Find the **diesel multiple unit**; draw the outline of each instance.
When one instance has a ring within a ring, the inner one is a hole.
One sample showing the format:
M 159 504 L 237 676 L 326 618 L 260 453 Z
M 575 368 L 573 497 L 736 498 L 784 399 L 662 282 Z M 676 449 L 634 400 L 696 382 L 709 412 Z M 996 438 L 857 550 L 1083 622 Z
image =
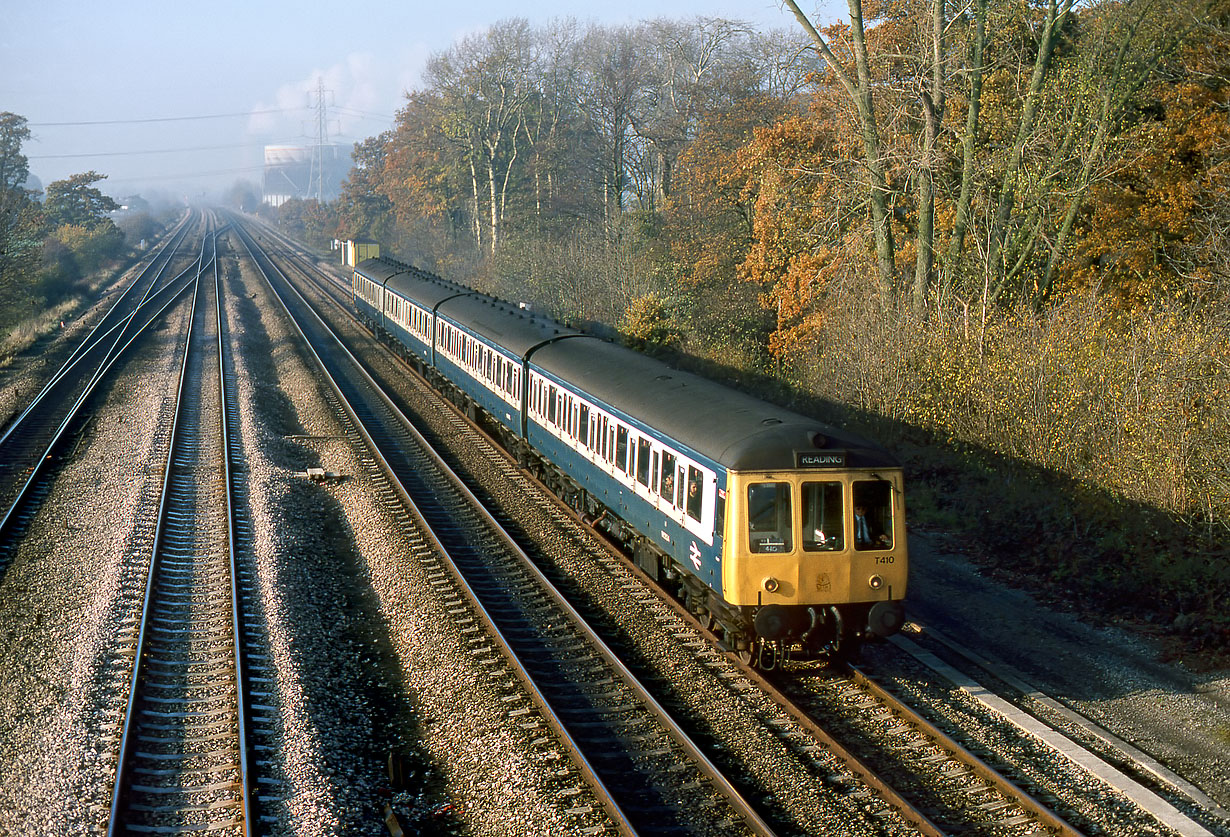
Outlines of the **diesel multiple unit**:
M 355 266 L 352 298 L 359 317 L 394 343 L 423 376 L 497 436 L 508 451 L 589 522 L 622 543 L 641 569 L 710 625 L 730 650 L 763 667 L 772 667 L 790 655 L 849 656 L 867 636 L 887 636 L 901 629 L 908 568 L 901 469 L 884 450 L 774 405 L 396 261 L 377 257 Z

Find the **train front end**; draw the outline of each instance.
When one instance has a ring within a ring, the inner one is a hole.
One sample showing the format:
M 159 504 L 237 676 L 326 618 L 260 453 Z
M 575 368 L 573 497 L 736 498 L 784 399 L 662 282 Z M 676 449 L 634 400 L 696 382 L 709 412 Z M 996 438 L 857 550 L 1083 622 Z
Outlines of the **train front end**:
M 723 598 L 751 623 L 755 639 L 748 651 L 755 654 L 762 665 L 787 656 L 853 657 L 864 638 L 890 636 L 902 628 L 908 572 L 908 558 L 902 472 L 896 465 L 870 463 L 851 450 L 796 450 L 794 468 L 728 472 L 723 565 Z

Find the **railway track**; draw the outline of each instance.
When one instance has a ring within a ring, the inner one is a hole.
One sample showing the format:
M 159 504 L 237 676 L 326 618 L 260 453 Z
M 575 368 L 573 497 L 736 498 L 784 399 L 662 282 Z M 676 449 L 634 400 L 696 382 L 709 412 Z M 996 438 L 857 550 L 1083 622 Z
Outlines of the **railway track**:
M 451 598 L 452 615 L 464 623 L 473 646 L 469 649 L 497 674 L 507 668 L 526 688 L 538 713 L 552 726 L 616 827 L 624 834 L 745 833 L 775 833 L 715 765 L 558 592 L 409 424 L 341 347 L 323 348 L 330 340 L 322 326 L 285 285 L 280 271 L 247 240 L 247 246 L 325 368 L 352 418 L 415 519 L 414 558 L 422 565 L 439 567 L 430 577 Z M 525 705 L 511 710 L 513 718 L 530 715 L 533 710 Z M 576 805 L 575 813 L 584 818 L 586 806 Z M 706 812 L 700 823 L 696 811 Z
M 164 472 L 163 494 L 149 566 L 110 815 L 109 834 L 212 832 L 251 835 L 255 821 L 249 753 L 242 601 L 234 546 L 241 524 L 234 515 L 232 457 L 229 443 L 228 384 L 225 378 L 220 290 L 213 253 L 200 264 L 215 266 L 210 278 L 196 282 L 189 332 L 183 358 L 171 445 Z M 211 250 L 217 238 L 207 236 Z
M 82 407 L 121 355 L 187 288 L 195 275 L 206 268 L 203 250 L 186 269 L 171 277 L 166 276 L 172 264 L 183 259 L 181 252 L 190 227 L 186 218 L 112 304 L 104 316 L 27 405 L 0 434 L 0 502 L 6 511 L 0 521 L 0 549 L 11 542 L 12 532 L 26 524 L 47 487 L 43 475 L 64 438 L 89 417 Z

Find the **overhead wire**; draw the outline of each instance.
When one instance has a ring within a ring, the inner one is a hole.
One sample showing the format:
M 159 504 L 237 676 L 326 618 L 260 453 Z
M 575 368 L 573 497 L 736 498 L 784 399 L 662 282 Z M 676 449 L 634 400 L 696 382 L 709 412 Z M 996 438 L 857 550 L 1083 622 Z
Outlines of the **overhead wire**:
M 42 122 L 30 122 L 26 124 L 30 127 L 73 127 L 140 124 L 214 119 L 298 112 L 307 108 L 257 110 L 219 114 L 197 115 L 170 117 L 156 117 L 148 118 L 84 121 Z

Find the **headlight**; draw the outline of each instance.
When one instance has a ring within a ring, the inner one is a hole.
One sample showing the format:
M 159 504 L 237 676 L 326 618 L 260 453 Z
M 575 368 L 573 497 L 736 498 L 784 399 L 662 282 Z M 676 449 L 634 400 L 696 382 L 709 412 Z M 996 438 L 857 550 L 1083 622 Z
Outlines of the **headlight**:
M 878 590 L 883 586 L 883 580 L 881 576 L 877 575 L 873 575 L 868 579 L 868 583 L 871 589 Z
M 778 580 L 772 577 L 765 577 L 762 582 L 763 589 L 767 592 L 772 593 L 776 592 L 780 587 Z

